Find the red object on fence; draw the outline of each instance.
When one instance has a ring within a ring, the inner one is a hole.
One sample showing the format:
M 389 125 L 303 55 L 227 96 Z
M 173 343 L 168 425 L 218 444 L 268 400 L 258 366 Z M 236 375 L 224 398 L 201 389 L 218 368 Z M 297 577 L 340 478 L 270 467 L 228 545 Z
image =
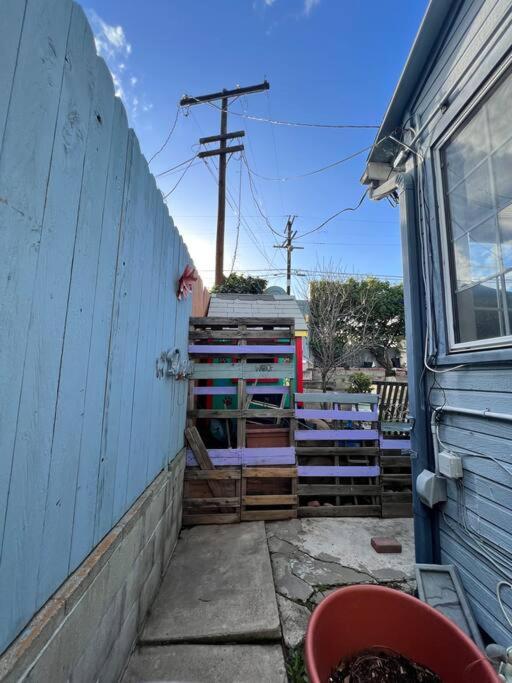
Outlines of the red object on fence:
M 177 292 L 177 297 L 179 301 L 187 297 L 187 295 L 193 291 L 194 284 L 198 279 L 198 275 L 196 270 L 192 266 L 188 264 L 185 268 L 179 280 Z
M 470 638 L 451 621 L 439 612 L 416 598 L 396 590 L 379 586 L 358 585 L 339 589 L 324 599 L 314 611 L 309 621 L 305 643 L 305 650 L 307 669 L 311 683 L 325 683 L 341 661 L 367 649 L 376 648 L 388 648 L 437 673 L 445 683 L 498 683 L 498 678 L 489 661 Z
M 304 389 L 303 380 L 303 345 L 302 337 L 295 337 L 296 357 L 296 389 L 297 393 L 303 393 L 303 387 Z

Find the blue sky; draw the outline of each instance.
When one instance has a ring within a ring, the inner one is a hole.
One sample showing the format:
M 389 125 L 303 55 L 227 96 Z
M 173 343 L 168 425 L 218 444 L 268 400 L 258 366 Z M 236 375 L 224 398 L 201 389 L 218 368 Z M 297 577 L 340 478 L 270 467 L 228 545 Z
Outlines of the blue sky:
M 89 0 L 85 7 L 92 24 L 100 53 L 105 57 L 147 159 L 162 145 L 175 118 L 177 103 L 184 93 L 194 96 L 223 89 L 254 84 L 266 78 L 270 83 L 270 92 L 251 95 L 233 102 L 228 130 L 245 130 L 246 159 L 253 173 L 279 178 L 307 173 L 343 158 L 371 144 L 375 129 L 339 129 L 281 126 L 240 118 L 235 112 L 288 121 L 337 124 L 378 124 L 387 106 L 427 4 L 426 0 L 367 0 L 147 0 L 143 3 L 123 0 Z M 398 211 L 387 204 L 365 201 L 357 212 L 342 215 L 320 230 L 298 242 L 306 249 L 294 252 L 293 267 L 303 271 L 334 267 L 356 273 L 401 276 Z M 276 232 L 283 232 L 287 214 L 297 214 L 294 226 L 300 234 L 315 227 L 334 212 L 358 202 L 363 190 L 359 182 L 365 159 L 365 152 L 348 162 L 309 177 L 273 182 L 253 176 L 254 190 L 260 208 Z M 241 195 L 241 221 L 235 271 L 256 273 L 260 269 L 272 284 L 283 284 L 284 252 L 273 248 L 277 240 L 255 206 L 244 162 L 233 154 L 228 165 L 228 184 L 233 208 L 227 206 L 225 269 L 231 271 L 238 221 L 238 199 Z M 216 182 L 203 162 L 195 161 L 166 202 L 207 285 L 213 280 L 217 198 Z M 179 114 L 172 140 L 150 166 L 156 174 L 194 156 L 199 137 L 218 133 L 220 112 L 211 105 L 199 105 Z M 170 192 L 187 166 L 157 180 L 163 192 Z M 298 292 L 302 278 L 294 277 L 294 286 Z

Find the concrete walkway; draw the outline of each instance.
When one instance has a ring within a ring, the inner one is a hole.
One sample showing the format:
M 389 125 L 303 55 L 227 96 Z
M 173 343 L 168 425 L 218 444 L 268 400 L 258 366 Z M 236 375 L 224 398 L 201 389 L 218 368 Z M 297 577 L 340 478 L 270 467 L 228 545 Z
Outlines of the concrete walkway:
M 287 680 L 282 643 L 288 648 L 298 647 L 302 642 L 311 611 L 327 594 L 341 586 L 362 583 L 379 583 L 410 592 L 414 590 L 413 524 L 409 519 L 384 520 L 371 518 L 326 518 L 292 520 L 270 523 L 256 522 L 231 525 L 201 526 L 183 530 L 174 555 L 126 672 L 122 683 L 163 682 L 176 683 L 282 683 Z M 393 536 L 403 544 L 402 554 L 380 556 L 370 547 L 371 536 Z
M 258 682 L 281 683 L 286 680 L 279 616 L 264 522 L 231 525 L 195 527 L 183 531 L 174 555 L 123 681 L 129 683 L 144 681 L 186 681 L 190 683 L 254 683 Z
M 304 518 L 279 522 L 271 522 L 266 525 L 284 642 L 287 648 L 297 647 L 303 640 L 310 615 L 315 606 L 331 592 L 343 586 L 358 584 L 381 584 L 411 593 L 415 591 L 413 519 L 345 518 Z M 392 536 L 402 544 L 402 554 L 377 554 L 371 546 L 371 536 Z

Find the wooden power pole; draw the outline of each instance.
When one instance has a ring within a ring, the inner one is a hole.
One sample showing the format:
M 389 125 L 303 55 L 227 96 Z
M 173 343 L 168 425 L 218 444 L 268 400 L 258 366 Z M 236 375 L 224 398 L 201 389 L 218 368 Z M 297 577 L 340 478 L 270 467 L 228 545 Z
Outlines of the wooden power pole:
M 226 141 L 245 136 L 245 131 L 227 132 L 229 98 L 269 90 L 269 83 L 265 80 L 263 83 L 251 86 L 213 93 L 196 97 L 184 96 L 180 101 L 180 106 L 189 106 L 221 100 L 221 114 L 220 135 L 200 138 L 199 143 L 204 144 L 219 142 L 219 148 L 198 153 L 199 158 L 219 156 L 218 207 L 216 241 L 215 286 L 222 284 L 224 277 L 223 271 L 224 253 L 225 219 L 227 154 L 244 151 L 244 144 L 228 146 Z
M 289 296 L 291 293 L 291 263 L 293 250 L 299 249 L 303 249 L 303 247 L 298 247 L 293 245 L 293 240 L 297 234 L 297 230 L 292 233 L 292 227 L 296 216 L 289 216 L 287 222 L 285 230 L 285 239 L 282 245 L 274 245 L 274 248 L 286 249 L 287 253 L 287 278 L 286 291 Z

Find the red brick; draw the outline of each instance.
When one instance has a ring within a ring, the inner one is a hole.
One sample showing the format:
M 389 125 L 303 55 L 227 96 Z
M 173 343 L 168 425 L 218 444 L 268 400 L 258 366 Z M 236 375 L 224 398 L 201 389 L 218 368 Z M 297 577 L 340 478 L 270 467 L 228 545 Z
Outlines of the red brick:
M 389 537 L 372 537 L 371 544 L 374 549 L 377 553 L 402 553 L 402 546 L 396 539 Z

